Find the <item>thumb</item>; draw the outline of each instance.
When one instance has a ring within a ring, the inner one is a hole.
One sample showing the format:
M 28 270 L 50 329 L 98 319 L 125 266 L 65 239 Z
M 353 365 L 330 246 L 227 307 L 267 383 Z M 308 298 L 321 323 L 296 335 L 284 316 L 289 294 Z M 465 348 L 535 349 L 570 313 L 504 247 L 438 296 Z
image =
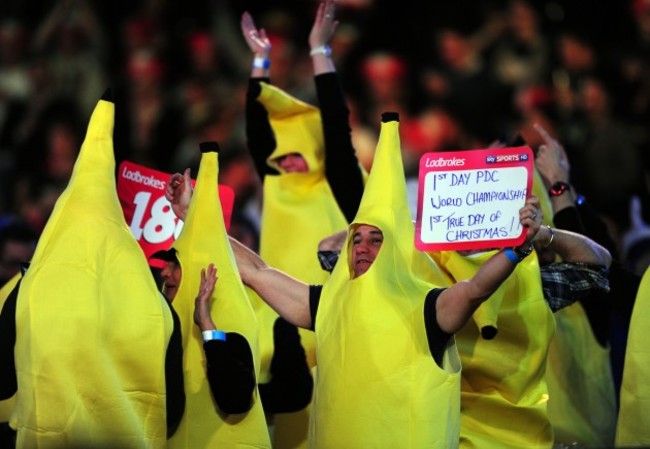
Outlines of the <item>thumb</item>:
M 183 175 L 184 177 L 184 181 L 186 189 L 187 188 L 191 188 L 191 175 L 190 177 L 191 170 L 190 168 L 186 168 Z

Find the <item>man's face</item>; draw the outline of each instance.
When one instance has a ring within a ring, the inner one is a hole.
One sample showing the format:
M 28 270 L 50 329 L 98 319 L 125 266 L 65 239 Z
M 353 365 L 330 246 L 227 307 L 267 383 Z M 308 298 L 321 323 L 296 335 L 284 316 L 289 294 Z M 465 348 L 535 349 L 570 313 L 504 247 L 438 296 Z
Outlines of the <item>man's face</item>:
M 368 270 L 374 261 L 383 243 L 383 234 L 378 228 L 370 225 L 359 225 L 352 236 L 352 258 L 353 270 L 355 274 L 355 278 L 360 276 Z
M 181 280 L 182 272 L 180 265 L 175 262 L 166 262 L 165 266 L 161 272 L 161 276 L 164 282 L 163 283 L 162 292 L 171 303 L 177 294 L 179 285 Z
M 284 172 L 289 173 L 308 173 L 308 165 L 306 161 L 300 153 L 290 153 L 288 154 L 277 158 L 276 161 L 279 167 L 281 167 Z

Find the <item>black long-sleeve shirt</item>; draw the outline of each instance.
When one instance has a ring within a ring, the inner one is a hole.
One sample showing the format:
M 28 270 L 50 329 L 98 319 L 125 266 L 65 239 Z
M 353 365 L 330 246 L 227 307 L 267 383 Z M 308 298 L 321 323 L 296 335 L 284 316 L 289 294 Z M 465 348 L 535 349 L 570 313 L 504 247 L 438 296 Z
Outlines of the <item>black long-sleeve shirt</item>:
M 271 380 L 267 383 L 259 384 L 259 390 L 264 410 L 269 414 L 294 412 L 305 408 L 311 401 L 313 389 L 313 379 L 308 365 L 306 361 L 306 354 L 300 342 L 300 335 L 296 327 L 280 317 L 274 322 L 274 352 L 270 366 Z

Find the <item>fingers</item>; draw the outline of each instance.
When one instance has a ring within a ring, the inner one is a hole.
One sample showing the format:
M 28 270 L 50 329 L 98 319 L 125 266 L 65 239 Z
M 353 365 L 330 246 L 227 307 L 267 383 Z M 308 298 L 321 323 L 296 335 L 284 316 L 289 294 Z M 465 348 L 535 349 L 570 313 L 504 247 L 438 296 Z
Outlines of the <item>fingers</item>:
M 553 139 L 551 135 L 540 125 L 536 123 L 534 124 L 533 125 L 534 129 L 539 133 L 542 138 L 547 144 L 551 144 L 555 143 L 555 139 Z

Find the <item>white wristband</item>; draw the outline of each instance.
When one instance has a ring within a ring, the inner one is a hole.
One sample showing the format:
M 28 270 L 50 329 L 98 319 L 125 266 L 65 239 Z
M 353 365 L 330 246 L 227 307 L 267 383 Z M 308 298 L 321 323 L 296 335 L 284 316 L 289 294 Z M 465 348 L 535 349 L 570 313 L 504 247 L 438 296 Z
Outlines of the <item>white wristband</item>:
M 320 55 L 321 54 L 326 56 L 327 57 L 331 56 L 331 51 L 332 53 L 330 46 L 326 45 L 323 45 L 318 47 L 311 49 L 310 54 L 310 56 Z
M 202 331 L 203 341 L 205 342 L 213 340 L 218 340 L 225 341 L 226 339 L 226 335 L 223 331 L 213 330 L 205 330 L 207 331 Z
M 263 69 L 269 69 L 270 67 L 270 59 L 268 58 L 263 57 L 255 56 L 253 60 L 253 66 L 254 68 Z

